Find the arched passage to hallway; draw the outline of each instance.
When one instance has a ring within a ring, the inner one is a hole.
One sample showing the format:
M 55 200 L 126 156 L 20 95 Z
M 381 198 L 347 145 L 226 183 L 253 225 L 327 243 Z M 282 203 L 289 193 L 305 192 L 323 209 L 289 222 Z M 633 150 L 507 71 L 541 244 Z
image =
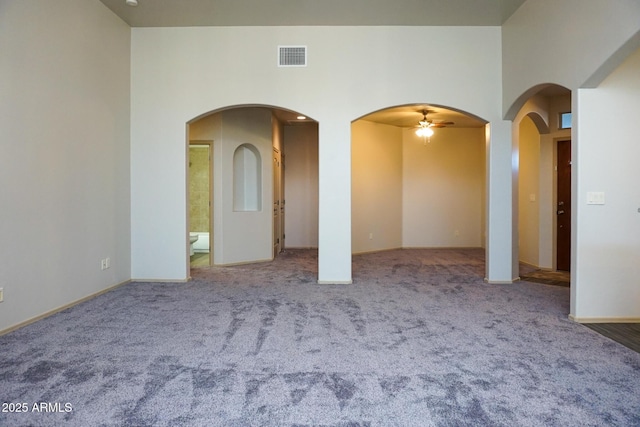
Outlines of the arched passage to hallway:
M 208 258 L 197 266 L 224 265 L 271 260 L 285 249 L 285 229 L 292 246 L 317 247 L 317 168 L 318 122 L 294 111 L 266 105 L 240 105 L 209 111 L 187 122 L 187 151 L 195 145 L 210 145 L 211 151 L 208 173 L 210 205 L 205 209 L 195 204 L 202 195 L 193 190 L 201 184 L 195 181 L 199 175 L 189 173 L 193 165 L 191 153 L 187 157 L 187 190 L 188 238 L 201 231 L 192 229 L 192 224 L 202 223 L 197 217 L 206 213 L 206 222 L 210 231 L 208 235 Z M 188 239 L 187 260 L 189 266 L 193 266 L 192 243 Z M 288 172 L 284 167 L 287 146 L 290 151 L 286 161 L 291 164 Z M 315 170 L 315 174 L 299 172 Z M 285 210 L 285 191 L 288 203 Z
M 552 84 L 538 85 L 529 92 L 530 97 L 525 100 L 514 120 L 513 133 L 513 143 L 514 157 L 518 159 L 514 187 L 515 197 L 513 218 L 518 235 L 518 259 L 521 264 L 521 274 L 529 275 L 532 270 L 569 270 L 571 247 L 571 169 L 570 148 L 572 143 L 571 126 L 562 125 L 561 115 L 571 112 L 571 91 L 561 86 Z M 562 147 L 568 147 L 569 151 L 563 151 Z
M 485 248 L 486 227 L 486 157 L 486 121 L 467 113 L 446 107 L 427 104 L 413 104 L 387 108 L 361 117 L 353 122 L 351 127 L 352 167 L 352 253 L 357 254 L 401 248 Z M 424 118 L 426 111 L 427 125 L 434 131 L 431 137 L 417 136 L 416 132 Z

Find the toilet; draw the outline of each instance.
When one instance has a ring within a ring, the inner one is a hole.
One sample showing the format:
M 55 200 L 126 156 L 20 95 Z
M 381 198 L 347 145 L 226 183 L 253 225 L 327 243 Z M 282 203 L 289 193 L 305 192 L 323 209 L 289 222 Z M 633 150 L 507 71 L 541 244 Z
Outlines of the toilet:
M 190 233 L 190 256 L 193 256 L 194 254 L 195 253 L 193 244 L 197 241 L 199 237 L 198 233 Z

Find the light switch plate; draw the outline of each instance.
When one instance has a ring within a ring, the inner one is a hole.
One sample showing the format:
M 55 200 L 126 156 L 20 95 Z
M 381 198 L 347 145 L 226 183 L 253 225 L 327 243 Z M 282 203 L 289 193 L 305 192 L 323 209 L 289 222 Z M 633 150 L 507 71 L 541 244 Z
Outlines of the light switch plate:
M 588 192 L 587 195 L 587 204 L 590 205 L 604 205 L 605 203 L 605 193 L 603 192 Z

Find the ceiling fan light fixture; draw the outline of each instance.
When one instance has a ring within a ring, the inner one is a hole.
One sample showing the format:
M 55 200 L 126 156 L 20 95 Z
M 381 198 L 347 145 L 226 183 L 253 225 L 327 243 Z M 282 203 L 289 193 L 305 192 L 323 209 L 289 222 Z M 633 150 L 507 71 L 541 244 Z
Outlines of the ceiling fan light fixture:
M 125 0 L 126 5 L 130 6 L 134 6 L 133 7 L 138 5 L 138 1 L 136 0 Z
M 416 130 L 416 135 L 422 137 L 429 137 L 433 136 L 434 132 L 430 127 L 420 127 L 420 128 Z
M 419 126 L 416 131 L 416 135 L 422 138 L 425 144 L 430 141 L 431 135 L 432 137 L 435 131 L 431 128 L 432 122 L 428 120 L 426 116 L 428 111 L 426 109 L 422 111 L 423 119 L 418 122 Z

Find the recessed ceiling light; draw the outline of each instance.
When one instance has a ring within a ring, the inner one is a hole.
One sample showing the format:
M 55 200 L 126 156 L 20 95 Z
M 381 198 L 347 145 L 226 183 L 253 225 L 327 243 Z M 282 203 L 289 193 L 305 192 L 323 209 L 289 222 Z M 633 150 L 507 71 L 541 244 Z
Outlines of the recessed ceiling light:
M 305 120 L 306 118 L 306 116 L 300 115 L 296 117 L 298 118 L 296 119 L 301 120 Z
M 138 5 L 138 1 L 136 0 L 125 0 L 125 3 L 129 6 L 136 6 Z

